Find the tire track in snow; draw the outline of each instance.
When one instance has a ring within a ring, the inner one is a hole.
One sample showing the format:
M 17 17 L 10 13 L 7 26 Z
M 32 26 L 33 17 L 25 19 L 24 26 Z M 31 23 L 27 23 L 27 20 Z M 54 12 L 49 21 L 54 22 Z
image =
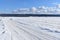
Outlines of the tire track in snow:
M 21 24 L 21 26 L 22 26 L 22 25 Z

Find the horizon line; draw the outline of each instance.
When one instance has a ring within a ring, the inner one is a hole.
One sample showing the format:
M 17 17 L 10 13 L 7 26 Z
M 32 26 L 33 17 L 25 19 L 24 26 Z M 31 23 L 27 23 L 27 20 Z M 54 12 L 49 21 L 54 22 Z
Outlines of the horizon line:
M 60 17 L 60 14 L 0 14 L 0 17 Z

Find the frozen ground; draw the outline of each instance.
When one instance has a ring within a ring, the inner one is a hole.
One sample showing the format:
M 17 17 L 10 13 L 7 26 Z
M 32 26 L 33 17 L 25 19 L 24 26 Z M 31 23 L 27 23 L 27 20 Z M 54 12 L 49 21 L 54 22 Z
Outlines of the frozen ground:
M 0 17 L 0 40 L 60 40 L 60 17 Z

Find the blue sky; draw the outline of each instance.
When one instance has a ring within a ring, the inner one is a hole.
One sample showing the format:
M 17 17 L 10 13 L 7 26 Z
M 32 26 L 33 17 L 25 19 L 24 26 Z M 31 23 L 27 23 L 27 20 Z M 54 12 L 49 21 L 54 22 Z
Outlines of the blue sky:
M 8 12 L 14 10 L 18 8 L 29 8 L 33 7 L 46 6 L 54 6 L 53 2 L 54 3 L 60 3 L 60 0 L 0 0 L 0 12 L 6 12 L 4 11 Z

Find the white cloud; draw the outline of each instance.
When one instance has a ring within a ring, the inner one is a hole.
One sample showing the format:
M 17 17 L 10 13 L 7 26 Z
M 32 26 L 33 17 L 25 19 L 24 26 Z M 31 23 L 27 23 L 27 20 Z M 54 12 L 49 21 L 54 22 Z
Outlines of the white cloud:
M 37 9 L 34 7 L 32 7 L 31 10 L 32 12 L 36 12 Z
M 41 13 L 39 14 L 44 13 L 46 14 L 47 12 L 47 14 L 52 13 L 60 13 L 60 4 L 56 4 L 56 6 L 55 7 L 51 7 L 41 6 L 37 8 L 35 7 L 29 8 L 25 8 L 14 10 L 14 12 L 19 13 L 24 13 L 22 14 L 27 13 L 28 13 L 28 14 L 32 12 L 33 13 Z
M 60 8 L 60 4 L 55 5 L 58 7 L 56 8 Z

